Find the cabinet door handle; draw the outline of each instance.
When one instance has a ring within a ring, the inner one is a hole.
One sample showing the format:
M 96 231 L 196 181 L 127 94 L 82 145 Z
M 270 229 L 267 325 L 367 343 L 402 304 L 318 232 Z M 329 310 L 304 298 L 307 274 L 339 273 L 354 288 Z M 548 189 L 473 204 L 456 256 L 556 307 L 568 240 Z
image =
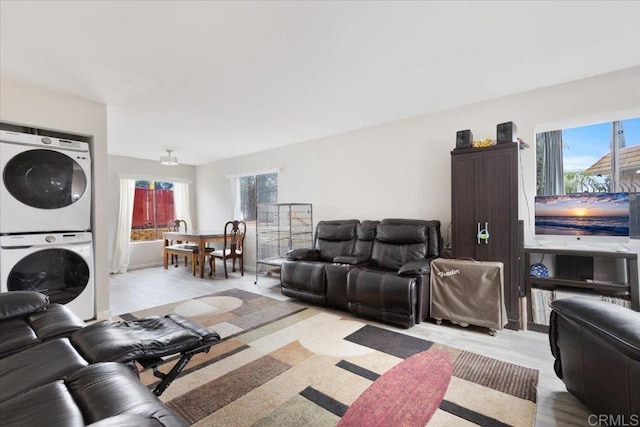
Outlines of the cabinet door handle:
M 485 222 L 485 235 L 484 240 L 485 244 L 488 244 L 488 241 L 490 236 L 488 228 L 488 222 Z
M 477 244 L 480 244 L 482 240 L 486 244 L 488 244 L 488 240 L 490 236 L 488 229 L 488 222 L 485 222 L 485 226 L 481 230 L 481 226 L 480 223 L 477 223 Z

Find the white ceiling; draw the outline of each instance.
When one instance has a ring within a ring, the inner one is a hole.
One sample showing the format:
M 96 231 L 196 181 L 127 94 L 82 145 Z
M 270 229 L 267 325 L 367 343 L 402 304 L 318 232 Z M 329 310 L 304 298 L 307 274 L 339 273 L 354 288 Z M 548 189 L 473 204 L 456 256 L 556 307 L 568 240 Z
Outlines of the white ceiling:
M 151 1 L 0 1 L 0 73 L 42 87 L 108 104 L 108 153 L 156 160 L 170 148 L 182 163 L 198 165 L 488 99 L 640 65 L 640 1 L 570 1 L 566 2 L 504 1 L 481 2 L 397 1 L 359 2 L 287 1 L 275 2 Z

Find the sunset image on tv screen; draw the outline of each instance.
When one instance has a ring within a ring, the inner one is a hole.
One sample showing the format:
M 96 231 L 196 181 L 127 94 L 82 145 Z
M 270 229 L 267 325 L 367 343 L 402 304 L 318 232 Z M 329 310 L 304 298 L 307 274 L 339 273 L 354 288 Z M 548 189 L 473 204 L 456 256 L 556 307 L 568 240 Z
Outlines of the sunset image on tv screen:
M 549 196 L 536 196 L 535 201 L 535 234 L 542 234 L 583 236 L 590 235 L 613 236 L 629 236 L 629 193 L 578 193 L 576 194 Z

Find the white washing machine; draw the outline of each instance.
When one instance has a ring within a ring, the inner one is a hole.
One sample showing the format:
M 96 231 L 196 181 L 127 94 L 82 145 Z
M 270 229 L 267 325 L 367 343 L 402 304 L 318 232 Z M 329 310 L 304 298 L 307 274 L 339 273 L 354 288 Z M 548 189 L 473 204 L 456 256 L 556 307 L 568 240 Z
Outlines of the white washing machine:
M 73 312 L 84 320 L 92 319 L 95 315 L 94 265 L 91 232 L 79 232 L 77 233 L 52 233 L 17 235 L 0 235 L 0 292 L 6 292 L 24 290 L 34 290 L 48 295 L 53 303 L 66 304 Z
M 0 167 L 2 171 L 2 184 L 0 188 L 0 234 L 69 231 L 90 231 L 91 211 L 91 161 L 88 143 L 79 141 L 28 134 L 2 130 L 0 134 Z

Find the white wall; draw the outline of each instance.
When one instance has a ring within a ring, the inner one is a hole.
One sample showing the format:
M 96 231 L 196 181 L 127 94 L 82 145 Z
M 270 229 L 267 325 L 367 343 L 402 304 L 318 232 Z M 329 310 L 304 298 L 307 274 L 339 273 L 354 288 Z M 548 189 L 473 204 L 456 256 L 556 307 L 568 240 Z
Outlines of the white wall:
M 43 129 L 54 130 L 91 137 L 90 144 L 93 163 L 93 195 L 92 229 L 94 245 L 96 293 L 96 311 L 99 318 L 109 317 L 109 294 L 106 192 L 105 188 L 107 180 L 107 120 L 106 105 L 72 96 L 41 89 L 3 76 L 0 79 L 0 121 Z
M 195 195 L 195 167 L 187 165 L 165 166 L 160 164 L 159 160 L 155 161 L 119 156 L 110 155 L 108 169 L 108 220 L 109 262 L 110 266 L 114 255 L 115 240 L 119 210 L 119 176 L 123 175 L 139 177 L 140 179 L 173 181 L 178 180 L 185 180 L 190 181 L 190 204 L 193 220 L 195 221 L 197 206 L 197 201 Z M 129 269 L 134 269 L 162 265 L 163 240 L 147 242 L 137 242 L 131 243 L 131 252 Z M 191 231 L 194 224 L 188 224 Z
M 640 66 L 630 69 L 469 105 L 449 110 L 394 122 L 207 165 L 196 167 L 196 181 L 209 183 L 197 188 L 199 226 L 222 224 L 232 216 L 229 174 L 234 174 L 280 168 L 279 187 L 279 202 L 309 202 L 313 204 L 314 223 L 327 219 L 379 219 L 390 217 L 440 219 L 444 235 L 450 220 L 450 152 L 455 145 L 455 135 L 458 130 L 471 129 L 475 139 L 495 138 L 497 123 L 512 121 L 518 125 L 518 134 L 532 147 L 521 152 L 520 218 L 527 224 L 533 221 L 532 209 L 535 192 L 535 131 L 553 124 L 584 124 L 606 120 L 615 116 L 640 116 Z M 255 261 L 255 236 L 248 235 L 246 265 L 251 266 Z M 526 242 L 532 243 L 530 228 L 525 233 Z
M 495 137 L 497 122 L 514 121 L 518 126 L 518 133 L 533 147 L 535 130 L 605 121 L 619 115 L 640 116 L 640 66 L 630 69 L 449 110 L 385 124 L 212 164 L 195 167 L 193 207 L 198 228 L 212 230 L 220 227 L 233 216 L 228 175 L 281 168 L 279 202 L 308 202 L 314 204 L 314 221 L 344 218 L 375 219 L 394 217 L 437 219 L 443 221 L 443 234 L 450 220 L 450 151 L 455 145 L 455 131 L 471 128 L 476 139 Z M 128 165 L 114 165 L 108 173 L 106 105 L 41 89 L 2 76 L 0 80 L 0 121 L 90 136 L 92 140 L 94 199 L 92 226 L 94 235 L 97 313 L 104 318 L 109 314 L 108 268 L 117 214 L 117 192 L 113 186 L 118 173 L 156 173 L 144 166 L 141 160 L 121 158 Z M 520 217 L 527 222 L 533 221 L 526 208 L 532 204 L 535 189 L 535 160 L 534 149 L 522 150 L 523 191 L 520 198 Z M 255 263 L 255 234 L 247 236 L 247 267 Z M 179 176 L 189 179 L 189 172 L 174 172 Z M 633 250 L 640 251 L 638 242 L 634 242 Z M 152 161 L 149 168 L 161 167 Z M 526 233 L 527 242 L 531 242 L 531 233 Z

